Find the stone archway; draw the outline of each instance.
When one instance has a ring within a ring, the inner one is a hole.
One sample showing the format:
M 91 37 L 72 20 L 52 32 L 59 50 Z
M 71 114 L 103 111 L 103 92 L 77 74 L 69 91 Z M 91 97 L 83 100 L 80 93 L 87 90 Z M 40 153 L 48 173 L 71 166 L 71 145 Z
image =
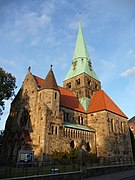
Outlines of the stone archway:
M 85 140 L 83 138 L 80 143 L 78 148 L 80 149 L 84 149 L 86 152 L 87 148 L 87 144 Z
M 73 139 L 70 143 L 70 148 L 72 148 L 73 149 L 75 145 L 74 146 L 74 141 Z
M 79 145 L 78 150 L 79 148 L 78 152 L 78 156 L 80 164 L 81 167 L 86 166 L 88 157 L 88 153 L 90 152 L 90 147 L 89 142 L 87 142 L 83 139 L 82 139 Z

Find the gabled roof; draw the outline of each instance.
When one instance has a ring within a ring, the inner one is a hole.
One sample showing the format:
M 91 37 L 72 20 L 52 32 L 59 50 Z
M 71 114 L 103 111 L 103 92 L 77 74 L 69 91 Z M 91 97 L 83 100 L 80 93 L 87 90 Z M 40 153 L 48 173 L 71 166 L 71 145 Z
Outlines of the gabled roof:
M 41 88 L 44 82 L 44 79 L 41 78 L 34 75 L 33 75 L 38 87 Z
M 79 27 L 77 39 L 75 48 L 73 58 L 72 64 L 70 69 L 64 80 L 66 80 L 76 76 L 80 74 L 85 73 L 90 76 L 99 81 L 99 79 L 96 74 L 91 64 L 91 62 L 88 52 L 84 38 L 81 25 L 80 23 Z
M 128 122 L 131 123 L 135 123 L 135 117 L 134 115 L 131 119 L 130 118 Z
M 88 113 L 92 113 L 101 111 L 106 110 L 114 113 L 126 118 L 128 118 L 120 109 L 110 98 L 103 90 L 99 90 L 94 93 L 90 102 L 89 108 L 88 109 Z M 58 86 L 58 90 L 60 91 L 61 97 L 60 102 L 60 106 L 64 107 L 78 111 L 85 113 L 85 111 L 81 104 L 77 98 L 74 94 L 74 93 L 62 87 Z M 45 80 L 42 79 L 36 76 L 34 76 L 35 81 L 37 82 L 37 86 L 40 88 L 41 88 Z
M 43 89 L 51 89 L 58 90 L 58 86 L 56 81 L 52 68 L 52 64 L 51 67 L 43 83 L 42 88 Z
M 58 86 L 58 90 L 60 91 L 60 96 L 61 94 L 60 99 L 60 106 L 64 107 L 78 111 L 83 112 L 85 112 L 82 106 L 77 98 L 77 97 L 73 94 L 74 93 L 62 87 Z M 43 86 L 45 80 L 41 79 L 40 77 L 34 76 L 35 82 L 36 80 L 37 86 L 40 88 L 38 89 L 42 89 L 42 85 Z
M 88 113 L 90 113 L 106 110 L 112 112 L 121 116 L 127 118 L 127 117 L 120 109 L 110 98 L 103 90 L 98 90 L 100 91 L 97 91 L 93 94 L 90 104 L 88 111 Z
M 82 106 L 77 98 L 73 93 L 73 92 L 70 91 L 64 88 L 59 86 L 59 88 L 58 86 L 61 95 L 60 104 L 63 108 L 64 107 L 76 110 L 81 112 L 85 112 Z

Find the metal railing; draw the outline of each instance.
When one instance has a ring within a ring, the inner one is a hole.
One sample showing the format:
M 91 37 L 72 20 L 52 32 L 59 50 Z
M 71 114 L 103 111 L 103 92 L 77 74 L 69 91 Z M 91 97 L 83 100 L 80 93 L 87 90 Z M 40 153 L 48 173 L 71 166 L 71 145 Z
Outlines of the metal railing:
M 6 178 L 19 177 L 37 175 L 50 174 L 68 172 L 73 172 L 82 170 L 82 167 L 88 168 L 92 167 L 109 166 L 121 165 L 130 164 L 134 164 L 132 158 L 118 158 L 120 159 L 110 158 L 101 158 L 97 161 L 93 160 L 92 159 L 86 162 L 78 161 L 72 160 L 74 161 L 60 161 L 62 162 L 56 161 L 42 161 L 28 162 L 24 162 L 20 163 L 20 162 L 15 163 L 11 162 L 7 162 L 6 164 L 1 164 L 0 167 L 0 179 Z

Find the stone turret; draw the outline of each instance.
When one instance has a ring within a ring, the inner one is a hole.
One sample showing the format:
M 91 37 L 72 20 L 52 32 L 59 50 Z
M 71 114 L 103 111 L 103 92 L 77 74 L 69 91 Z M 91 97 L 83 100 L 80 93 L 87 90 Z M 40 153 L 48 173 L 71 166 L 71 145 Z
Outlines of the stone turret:
M 60 96 L 60 94 L 56 80 L 52 69 L 52 64 L 48 73 L 42 86 L 41 95 L 43 97 L 41 97 L 45 104 L 48 104 L 46 105 L 50 108 L 49 109 L 54 111 L 55 113 L 56 111 L 59 112 Z

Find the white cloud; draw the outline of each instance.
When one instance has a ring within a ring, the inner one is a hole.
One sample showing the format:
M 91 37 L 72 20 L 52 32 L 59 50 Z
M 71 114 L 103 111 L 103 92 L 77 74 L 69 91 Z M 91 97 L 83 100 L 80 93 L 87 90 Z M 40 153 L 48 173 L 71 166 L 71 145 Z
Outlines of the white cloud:
M 41 7 L 41 12 L 47 14 L 52 14 L 55 10 L 55 5 L 53 0 L 42 4 Z
M 121 73 L 121 76 L 126 77 L 133 75 L 135 75 L 135 66 L 131 68 L 130 68 L 124 72 Z
M 12 43 L 23 43 L 23 42 L 29 46 L 34 46 L 42 44 L 44 43 L 46 39 L 48 39 L 47 43 L 52 43 L 52 36 L 54 39 L 54 33 L 52 21 L 53 13 L 55 10 L 55 8 L 53 0 L 51 2 L 43 1 L 43 3 L 39 5 L 39 6 L 38 10 L 30 8 L 32 6 L 28 5 L 28 8 L 24 3 L 23 5 L 24 7 L 20 9 L 19 10 L 17 5 L 16 4 L 16 8 L 12 8 L 12 11 L 6 11 L 10 9 L 8 8 L 10 7 L 5 8 L 6 12 L 4 12 L 6 17 L 12 17 L 10 18 L 6 18 L 6 20 L 2 25 L 0 31 L 0 35 L 9 41 L 12 41 Z
M 135 59 L 135 53 L 131 48 L 127 53 L 127 57 L 131 59 Z
M 51 25 L 51 17 L 45 14 L 39 15 L 38 13 L 34 12 L 28 12 L 30 13 L 26 13 L 20 16 L 20 18 L 17 18 L 14 23 L 13 30 L 16 30 L 18 32 L 18 36 L 21 32 L 21 35 L 25 35 L 27 33 L 30 35 L 34 35 L 38 33 L 40 29 L 44 27 L 45 28 L 50 25 Z

